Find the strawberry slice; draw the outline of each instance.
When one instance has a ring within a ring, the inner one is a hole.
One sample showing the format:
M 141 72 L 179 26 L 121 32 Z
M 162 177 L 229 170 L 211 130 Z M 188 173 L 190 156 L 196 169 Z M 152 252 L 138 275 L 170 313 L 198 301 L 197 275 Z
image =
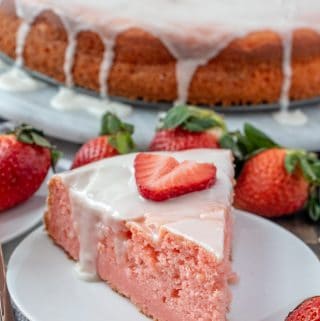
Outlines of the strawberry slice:
M 139 192 L 144 198 L 156 201 L 162 201 L 189 193 L 206 189 L 213 185 L 216 180 L 216 168 L 213 164 L 205 163 L 199 163 L 191 161 L 185 161 L 180 163 L 174 158 L 170 156 L 146 153 L 141 153 L 136 156 L 134 165 L 135 169 L 135 176 Z
M 303 302 L 293 311 L 289 314 L 285 321 L 316 321 L 320 320 L 320 296 L 316 296 L 308 299 Z

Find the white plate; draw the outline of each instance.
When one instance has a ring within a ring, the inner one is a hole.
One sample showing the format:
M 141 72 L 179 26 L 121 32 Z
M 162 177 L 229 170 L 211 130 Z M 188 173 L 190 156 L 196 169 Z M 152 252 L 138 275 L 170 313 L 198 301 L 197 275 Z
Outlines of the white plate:
M 47 194 L 47 183 L 49 178 L 52 174 L 51 170 L 46 179 L 43 183 L 39 190 L 27 201 L 11 209 L 4 212 L 0 213 L 0 243 L 7 243 L 29 231 L 41 221 L 44 214 Z M 58 164 L 57 171 L 62 171 L 70 167 L 70 161 L 66 159 L 61 159 Z
M 32 228 L 41 221 L 42 217 L 43 217 L 45 204 L 47 193 L 47 180 L 46 180 L 36 194 L 32 196 L 29 200 L 15 207 L 0 214 L 0 243 L 5 243 L 10 241 L 20 236 Z
M 240 281 L 238 285 L 233 286 L 234 300 L 229 321 L 282 321 L 289 311 L 297 305 L 301 300 L 313 295 L 320 294 L 320 267 L 319 260 L 307 246 L 297 238 L 285 230 L 270 222 L 252 215 L 237 211 L 236 215 L 234 261 L 234 268 L 240 276 Z M 68 260 L 63 251 L 53 245 L 43 230 L 39 229 L 26 238 L 18 247 L 12 256 L 9 263 L 7 277 L 9 290 L 16 305 L 27 318 L 32 321 L 68 321 L 72 320 L 83 321 L 145 321 L 150 320 L 143 315 L 127 300 L 114 292 L 102 282 L 92 283 L 87 283 L 78 279 L 74 271 L 74 262 Z

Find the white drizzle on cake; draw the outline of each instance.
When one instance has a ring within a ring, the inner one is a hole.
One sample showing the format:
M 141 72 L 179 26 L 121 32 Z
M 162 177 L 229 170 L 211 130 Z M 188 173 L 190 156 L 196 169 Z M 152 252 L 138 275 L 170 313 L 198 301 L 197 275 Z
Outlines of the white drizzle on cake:
M 61 18 L 68 34 L 69 43 L 66 52 L 64 68 L 67 87 L 73 85 L 72 71 L 76 46 L 76 38 L 80 30 L 90 30 L 99 34 L 105 46 L 104 57 L 100 67 L 100 92 L 102 97 L 106 97 L 108 93 L 107 83 L 114 56 L 114 49 L 117 36 L 122 32 L 132 27 L 139 27 L 160 39 L 177 61 L 176 67 L 177 87 L 177 98 L 176 103 L 185 103 L 188 99 L 188 91 L 195 72 L 201 66 L 205 65 L 214 58 L 234 40 L 257 30 L 275 30 L 283 39 L 283 63 L 284 77 L 281 95 L 279 101 L 283 110 L 288 109 L 291 80 L 291 65 L 292 35 L 294 30 L 301 27 L 314 27 L 314 20 L 311 24 L 308 18 L 316 9 L 320 12 L 320 3 L 315 0 L 308 0 L 308 6 L 293 0 L 289 6 L 287 0 L 270 0 L 262 4 L 254 0 L 241 1 L 237 0 L 230 0 L 223 2 L 216 0 L 183 0 L 179 1 L 167 0 L 139 0 L 135 1 L 123 0 L 97 1 L 75 0 L 70 1 L 58 0 L 16 0 L 17 14 L 24 21 L 18 30 L 17 45 L 17 62 L 21 65 L 25 40 L 32 24 L 37 16 L 45 10 L 51 10 Z M 296 7 L 296 13 L 293 19 L 290 15 L 291 7 Z
M 308 122 L 308 118 L 302 111 L 298 110 L 294 111 L 289 111 L 290 99 L 290 92 L 292 81 L 292 60 L 293 38 L 293 32 L 291 27 L 294 23 L 297 8 L 296 4 L 296 0 L 282 0 L 282 5 L 285 9 L 285 13 L 282 20 L 283 22 L 282 40 L 283 52 L 282 71 L 283 75 L 283 79 L 280 97 L 279 102 L 280 107 L 280 111 L 274 114 L 274 119 L 279 123 L 283 125 L 296 126 L 301 126 Z
M 76 50 L 77 40 L 76 42 L 77 37 L 77 33 L 72 31 L 71 31 L 69 32 L 68 33 L 68 45 L 66 49 L 65 55 L 64 64 L 63 68 L 65 76 L 65 83 L 68 88 L 71 88 L 74 84 L 73 78 L 72 75 L 72 71 L 74 63 L 74 58 Z
M 105 40 L 104 43 L 104 48 L 105 46 L 103 58 L 100 68 L 99 75 L 100 93 L 101 97 L 106 98 L 107 98 L 108 94 L 108 78 L 114 59 L 115 52 L 114 50 L 116 39 L 114 36 L 113 38 Z

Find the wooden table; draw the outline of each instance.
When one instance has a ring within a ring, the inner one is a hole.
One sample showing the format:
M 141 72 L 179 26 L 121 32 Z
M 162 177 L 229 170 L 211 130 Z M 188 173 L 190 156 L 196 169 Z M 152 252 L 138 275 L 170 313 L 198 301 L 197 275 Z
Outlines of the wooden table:
M 290 231 L 305 242 L 316 254 L 320 260 L 320 223 L 317 224 L 308 219 L 308 216 L 306 212 L 302 212 L 293 216 L 272 220 L 274 221 Z

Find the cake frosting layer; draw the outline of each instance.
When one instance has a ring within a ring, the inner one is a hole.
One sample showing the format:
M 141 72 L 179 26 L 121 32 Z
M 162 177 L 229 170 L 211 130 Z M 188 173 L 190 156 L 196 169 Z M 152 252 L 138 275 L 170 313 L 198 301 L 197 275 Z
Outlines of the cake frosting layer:
M 233 167 L 231 151 L 202 149 L 171 153 L 169 154 L 181 162 L 187 160 L 212 163 L 217 167 L 217 174 L 216 183 L 208 189 L 188 194 L 162 202 L 154 202 L 143 198 L 139 193 L 136 185 L 134 173 L 134 160 L 137 154 L 130 154 L 106 159 L 80 168 L 72 171 L 56 175 L 53 179 L 59 178 L 68 190 L 75 230 L 78 232 L 80 245 L 80 261 L 83 271 L 94 274 L 98 243 L 105 230 L 110 229 L 119 239 L 119 252 L 121 252 L 121 239 L 126 230 L 126 224 L 133 224 L 147 233 L 153 241 L 157 242 L 164 231 L 169 231 L 201 246 L 214 255 L 218 261 L 223 260 L 225 237 L 225 229 L 231 206 L 233 185 Z
M 231 199 L 232 182 L 233 174 L 232 157 L 230 151 L 218 151 L 207 149 L 201 150 L 192 150 L 181 152 L 169 153 L 180 162 L 187 160 L 214 163 L 217 168 L 217 180 L 214 186 L 207 190 L 196 192 L 162 202 L 154 202 L 143 198 L 139 193 L 136 184 L 133 165 L 136 154 L 130 154 L 106 159 L 63 174 L 59 174 L 66 186 L 70 187 L 70 191 L 78 194 L 91 201 L 104 207 L 105 211 L 110 213 L 113 218 L 122 220 L 133 219 L 146 215 L 151 216 L 164 215 L 173 216 L 171 215 L 188 216 L 196 215 L 194 213 L 204 214 L 210 211 L 211 207 L 215 207 L 220 204 L 230 203 Z M 157 154 L 166 154 L 158 152 Z
M 195 27 L 202 27 L 204 30 L 197 30 L 197 34 L 208 32 L 212 27 L 223 26 L 228 30 L 239 28 L 255 29 L 270 28 L 283 28 L 284 20 L 291 15 L 295 16 L 295 20 L 289 23 L 293 26 L 316 24 L 316 12 L 320 10 L 320 3 L 316 0 L 299 1 L 295 0 L 272 0 L 262 3 L 255 0 L 228 0 L 222 2 L 218 0 L 137 0 L 133 1 L 127 0 L 94 1 L 78 0 L 71 0 L 67 2 L 62 0 L 15 0 L 19 9 L 24 5 L 29 6 L 33 5 L 46 8 L 51 8 L 67 15 L 72 15 L 75 21 L 82 19 L 93 25 L 111 27 L 128 24 L 138 26 L 152 27 L 156 30 L 166 30 L 172 34 L 182 34 L 186 36 L 184 31 L 176 27 L 183 26 L 191 30 Z M 115 22 L 114 26 L 109 25 L 110 21 Z M 20 13 L 24 14 L 22 8 Z

